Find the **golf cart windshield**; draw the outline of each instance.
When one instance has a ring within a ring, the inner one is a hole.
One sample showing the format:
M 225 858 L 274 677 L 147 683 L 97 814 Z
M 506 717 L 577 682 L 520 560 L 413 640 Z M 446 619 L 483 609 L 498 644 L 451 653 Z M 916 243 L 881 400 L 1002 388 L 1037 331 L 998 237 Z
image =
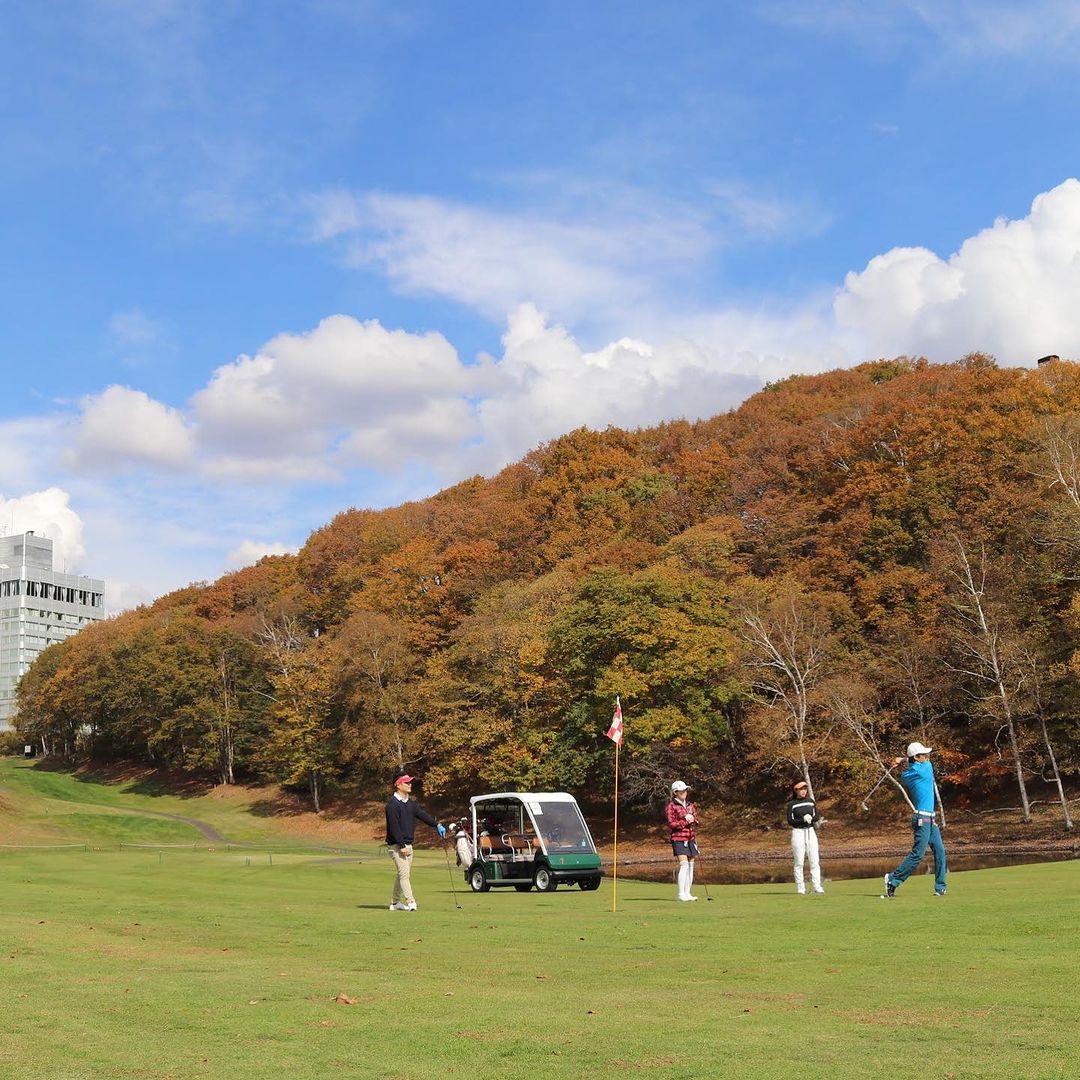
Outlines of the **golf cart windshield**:
M 542 798 L 527 798 L 527 805 L 538 833 L 547 853 L 594 852 L 595 850 L 590 834 L 576 802 L 548 800 Z

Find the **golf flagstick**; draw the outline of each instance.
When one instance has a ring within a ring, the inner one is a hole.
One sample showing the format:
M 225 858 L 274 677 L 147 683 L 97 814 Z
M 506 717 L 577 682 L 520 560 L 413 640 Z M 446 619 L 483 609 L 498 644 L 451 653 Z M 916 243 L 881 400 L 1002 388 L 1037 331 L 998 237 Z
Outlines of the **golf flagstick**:
M 613 863 L 612 912 L 617 911 L 617 870 L 618 866 L 617 855 L 618 829 L 618 793 L 619 759 L 621 744 L 623 737 L 623 723 L 620 697 L 617 696 L 615 709 L 611 724 L 605 735 L 614 742 L 616 747 L 614 781 L 614 822 Z

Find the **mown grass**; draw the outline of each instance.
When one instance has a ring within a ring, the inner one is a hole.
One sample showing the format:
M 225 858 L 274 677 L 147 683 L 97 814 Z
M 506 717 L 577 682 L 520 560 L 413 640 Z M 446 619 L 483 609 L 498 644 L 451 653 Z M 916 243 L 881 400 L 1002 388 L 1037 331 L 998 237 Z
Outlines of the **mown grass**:
M 207 796 L 166 794 L 144 781 L 100 782 L 92 777 L 42 768 L 38 763 L 17 758 L 0 758 L 0 798 L 14 813 L 0 814 L 0 843 L 67 841 L 74 835 L 91 843 L 152 842 L 207 842 L 195 828 L 182 822 L 168 821 L 166 815 L 173 814 L 208 823 L 234 842 L 300 848 L 313 846 L 281 835 L 272 821 L 252 813 L 251 802 L 239 796 L 224 799 Z
M 1075 968 L 1080 864 L 1062 863 L 953 874 L 947 899 L 933 899 L 930 878 L 912 879 L 891 903 L 880 900 L 877 880 L 833 883 L 824 897 L 798 897 L 789 885 L 711 887 L 712 903 L 676 904 L 671 885 L 619 881 L 619 911 L 612 914 L 610 881 L 597 893 L 518 894 L 512 891 L 454 895 L 441 852 L 421 852 L 414 876 L 420 911 L 388 912 L 391 868 L 385 857 L 346 864 L 212 850 L 0 851 L 0 977 L 6 992 L 0 1043 L 0 1076 L 14 1080 L 361 1078 L 426 1080 L 448 1076 L 549 1078 L 633 1076 L 926 1078 L 1042 1080 L 1075 1076 L 1080 1044 Z

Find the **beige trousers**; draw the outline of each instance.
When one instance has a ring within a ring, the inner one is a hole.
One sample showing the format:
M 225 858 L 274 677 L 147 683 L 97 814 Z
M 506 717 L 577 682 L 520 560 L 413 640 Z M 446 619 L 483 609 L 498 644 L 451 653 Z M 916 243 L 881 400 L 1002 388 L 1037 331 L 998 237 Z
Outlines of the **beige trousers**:
M 391 903 L 413 903 L 414 899 L 411 886 L 410 878 L 412 859 L 411 849 L 408 855 L 403 854 L 397 846 L 390 846 L 389 851 L 396 868 L 396 874 Z

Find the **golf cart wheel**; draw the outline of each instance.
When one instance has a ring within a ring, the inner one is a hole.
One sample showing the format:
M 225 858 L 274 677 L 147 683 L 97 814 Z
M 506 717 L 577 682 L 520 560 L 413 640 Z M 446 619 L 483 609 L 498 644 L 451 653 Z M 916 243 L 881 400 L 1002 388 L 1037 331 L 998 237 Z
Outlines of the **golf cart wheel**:
M 578 883 L 581 890 L 586 891 L 593 891 L 599 888 L 601 881 L 601 875 L 594 875 L 587 878 L 580 879 Z
M 556 891 L 557 886 L 557 882 L 549 867 L 542 865 L 537 867 L 534 873 L 533 884 L 538 891 L 543 893 Z
M 485 875 L 482 865 L 476 863 L 470 869 L 468 875 L 468 883 L 473 892 L 487 892 L 490 888 L 490 884 Z
M 519 883 L 514 886 L 515 890 L 523 893 L 531 891 L 532 887 L 532 883 Z

